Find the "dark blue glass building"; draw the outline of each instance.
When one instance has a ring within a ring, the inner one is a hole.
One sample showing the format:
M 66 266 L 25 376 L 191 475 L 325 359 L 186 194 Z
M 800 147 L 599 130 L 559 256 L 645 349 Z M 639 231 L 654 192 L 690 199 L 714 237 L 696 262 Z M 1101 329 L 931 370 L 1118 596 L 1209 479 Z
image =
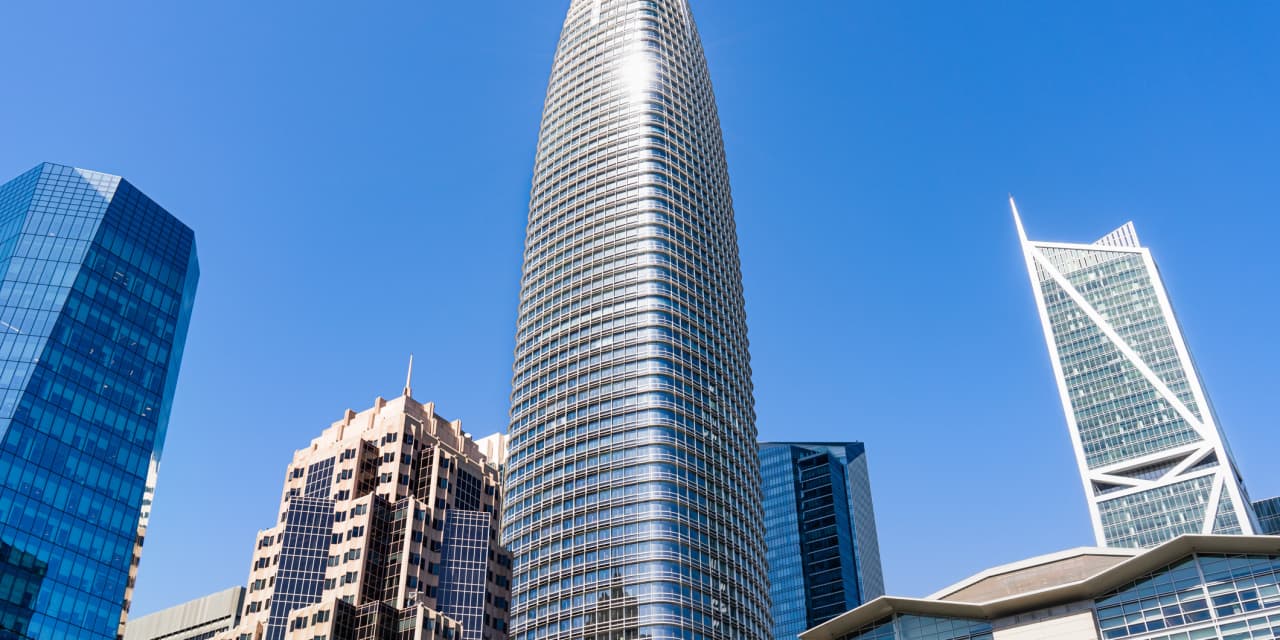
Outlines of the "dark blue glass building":
M 862 443 L 760 443 L 760 453 L 773 624 L 771 637 L 779 640 L 791 638 L 883 594 L 883 582 L 865 448 Z
M 1265 535 L 1280 535 L 1280 496 L 1252 503 L 1260 525 L 1259 533 Z
M 0 187 L 0 638 L 114 640 L 120 626 L 149 466 L 160 457 L 198 276 L 193 232 L 121 177 L 44 163 Z

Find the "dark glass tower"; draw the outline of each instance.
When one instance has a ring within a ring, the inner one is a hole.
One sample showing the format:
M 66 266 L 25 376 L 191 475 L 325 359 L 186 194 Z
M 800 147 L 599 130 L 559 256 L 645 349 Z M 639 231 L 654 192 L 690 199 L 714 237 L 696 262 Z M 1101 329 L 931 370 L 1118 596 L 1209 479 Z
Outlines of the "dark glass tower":
M 760 451 L 773 622 L 772 639 L 793 639 L 800 633 L 884 594 L 883 581 L 865 448 L 862 443 L 761 443 Z
M 546 97 L 531 196 L 515 357 L 504 535 L 515 553 L 512 617 L 513 638 L 753 639 L 767 637 L 769 618 L 760 487 L 745 315 L 733 209 L 717 110 L 703 52 L 687 0 L 573 0 L 564 24 Z
M 45 163 L 0 187 L 0 519 L 0 585 L 15 584 L 15 588 L 0 588 L 0 638 L 76 639 L 115 639 L 121 622 L 150 465 L 160 458 L 198 276 L 193 232 L 120 177 Z

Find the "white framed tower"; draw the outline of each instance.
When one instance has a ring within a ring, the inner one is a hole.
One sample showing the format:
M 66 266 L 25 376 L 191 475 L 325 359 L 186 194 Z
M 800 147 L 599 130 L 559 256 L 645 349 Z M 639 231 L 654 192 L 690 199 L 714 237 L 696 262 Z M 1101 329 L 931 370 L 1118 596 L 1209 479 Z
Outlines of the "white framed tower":
M 1184 534 L 1255 534 L 1259 529 L 1244 485 L 1187 346 L 1150 250 L 1140 245 L 1133 223 L 1128 223 L 1092 244 L 1029 241 L 1015 202 L 1009 198 L 1072 439 L 1098 545 L 1114 547 L 1152 547 Z

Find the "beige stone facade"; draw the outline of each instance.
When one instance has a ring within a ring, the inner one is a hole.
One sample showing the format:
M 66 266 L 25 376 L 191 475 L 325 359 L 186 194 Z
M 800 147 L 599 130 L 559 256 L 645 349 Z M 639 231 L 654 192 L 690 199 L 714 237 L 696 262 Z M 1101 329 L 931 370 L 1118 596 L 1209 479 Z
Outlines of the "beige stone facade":
M 460 422 L 439 417 L 433 403 L 421 404 L 407 392 L 394 400 L 376 399 L 373 407 L 360 413 L 349 410 L 304 449 L 297 451 L 287 470 L 277 525 L 259 532 L 251 564 L 241 624 L 219 640 L 336 640 L 393 637 L 402 640 L 449 638 L 460 640 L 505 640 L 509 601 L 510 556 L 497 542 L 501 499 L 499 469 L 463 430 Z M 394 627 L 399 635 L 378 635 Z

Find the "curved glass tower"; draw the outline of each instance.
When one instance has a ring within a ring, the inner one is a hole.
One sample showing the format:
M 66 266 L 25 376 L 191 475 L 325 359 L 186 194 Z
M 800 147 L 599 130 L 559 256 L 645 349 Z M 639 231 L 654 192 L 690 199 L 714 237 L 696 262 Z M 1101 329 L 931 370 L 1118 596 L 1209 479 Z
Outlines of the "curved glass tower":
M 563 28 L 545 103 L 529 212 L 514 372 L 504 535 L 514 554 L 511 624 L 515 640 L 542 638 L 750 639 L 767 637 L 769 622 L 761 497 L 743 295 L 733 211 L 718 115 L 701 44 L 686 0 L 573 0 Z

